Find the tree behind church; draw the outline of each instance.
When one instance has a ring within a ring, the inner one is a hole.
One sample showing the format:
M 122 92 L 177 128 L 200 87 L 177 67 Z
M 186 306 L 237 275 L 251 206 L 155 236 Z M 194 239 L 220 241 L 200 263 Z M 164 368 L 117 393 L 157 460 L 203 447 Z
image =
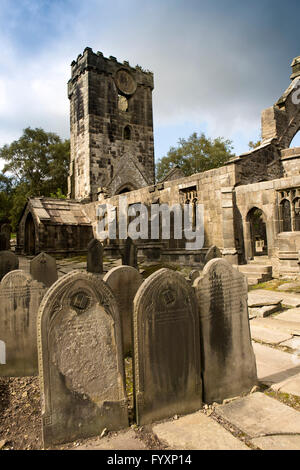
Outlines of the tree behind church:
M 215 139 L 207 138 L 204 133 L 199 134 L 193 133 L 188 139 L 180 138 L 177 147 L 171 147 L 166 156 L 162 157 L 157 164 L 156 169 L 156 177 L 158 181 L 165 177 L 168 172 L 176 165 L 180 167 L 186 177 L 193 174 L 205 171 L 222 166 L 233 156 L 232 151 L 232 142 L 219 137 Z
M 29 127 L 23 131 L 23 135 L 17 140 L 8 145 L 4 145 L 0 150 L 0 158 L 4 160 L 5 164 L 3 170 L 3 175 L 8 175 L 12 178 L 13 184 L 11 196 L 12 206 L 9 211 L 9 217 L 15 229 L 19 217 L 28 197 L 41 196 L 50 196 L 53 194 L 60 194 L 65 195 L 67 192 L 67 178 L 69 165 L 70 151 L 70 144 L 69 140 L 62 140 L 56 133 L 47 132 L 40 128 L 32 129 Z

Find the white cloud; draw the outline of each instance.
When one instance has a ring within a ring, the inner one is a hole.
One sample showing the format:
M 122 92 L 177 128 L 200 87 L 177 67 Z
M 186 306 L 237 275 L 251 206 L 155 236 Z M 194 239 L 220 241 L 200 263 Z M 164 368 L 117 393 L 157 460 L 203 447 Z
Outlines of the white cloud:
M 0 146 L 21 135 L 22 129 L 28 126 L 45 128 L 67 138 L 69 134 L 69 105 L 67 95 L 67 82 L 70 76 L 70 63 L 87 46 L 100 50 L 107 56 L 114 55 L 121 61 L 128 59 L 133 66 L 137 63 L 154 71 L 155 88 L 153 96 L 155 127 L 178 126 L 187 122 L 194 122 L 196 131 L 205 122 L 208 135 L 239 139 L 246 142 L 260 129 L 260 111 L 274 102 L 289 84 L 289 64 L 293 54 L 289 55 L 289 43 L 284 43 L 281 35 L 271 28 L 273 19 L 262 18 L 257 14 L 256 23 L 252 22 L 254 13 L 249 8 L 249 18 L 236 17 L 229 12 L 209 9 L 210 2 L 202 2 L 173 0 L 142 2 L 135 0 L 109 2 L 100 0 L 91 0 L 81 3 L 74 1 L 74 9 L 64 11 L 56 5 L 55 21 L 47 32 L 40 31 L 41 43 L 45 35 L 52 39 L 31 51 L 29 46 L 25 53 L 16 43 L 16 38 L 6 32 L 1 34 L 0 83 Z M 26 0 L 33 16 L 44 14 L 37 6 Z M 22 18 L 14 13 L 11 22 L 15 29 Z M 11 3 L 6 1 L 7 8 L 12 8 Z M 2 22 L 6 21 L 2 10 Z

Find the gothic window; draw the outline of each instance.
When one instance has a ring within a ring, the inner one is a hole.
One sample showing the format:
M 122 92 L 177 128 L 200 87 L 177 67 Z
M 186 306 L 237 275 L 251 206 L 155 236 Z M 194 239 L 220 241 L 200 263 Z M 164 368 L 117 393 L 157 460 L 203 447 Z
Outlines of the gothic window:
M 195 231 L 196 229 L 196 224 L 197 218 L 196 220 L 197 214 L 197 198 L 194 198 L 192 202 L 193 204 L 193 213 L 192 226 L 192 230 Z
M 281 219 L 282 231 L 284 232 L 288 232 L 292 230 L 291 217 L 291 208 L 290 201 L 287 199 L 283 199 L 280 204 L 281 215 Z
M 124 140 L 131 140 L 131 130 L 130 126 L 127 125 L 124 129 L 123 134 L 123 136 Z
M 298 197 L 293 200 L 294 224 L 294 230 L 296 231 L 300 231 L 300 197 Z

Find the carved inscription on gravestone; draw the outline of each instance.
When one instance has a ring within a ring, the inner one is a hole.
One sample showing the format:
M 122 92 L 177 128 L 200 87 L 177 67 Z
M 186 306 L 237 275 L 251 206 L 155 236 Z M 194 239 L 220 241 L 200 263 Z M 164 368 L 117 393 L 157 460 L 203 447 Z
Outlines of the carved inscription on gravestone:
M 200 409 L 202 400 L 202 391 L 200 357 L 199 322 L 195 295 L 188 283 L 179 273 L 166 269 L 161 269 L 146 279 L 137 292 L 134 302 L 134 350 L 135 398 L 138 424 L 143 424 L 180 414 L 188 413 Z
M 200 331 L 203 354 L 203 377 L 204 399 L 205 403 L 220 402 L 226 398 L 234 397 L 251 389 L 257 382 L 255 358 L 251 342 L 247 302 L 248 295 L 247 282 L 246 278 L 226 261 L 222 259 L 212 259 L 205 267 L 201 276 L 195 280 L 194 285 L 198 301 L 200 320 Z
M 46 253 L 42 252 L 33 259 L 30 263 L 30 272 L 33 278 L 41 282 L 49 288 L 53 283 L 57 281 L 58 277 L 57 273 L 56 260 L 52 257 Z
M 6 344 L 6 364 L 0 368 L 0 375 L 5 376 L 25 376 L 36 375 L 38 370 L 36 323 L 38 308 L 47 289 L 43 284 L 36 281 L 28 274 L 20 270 L 10 272 L 4 276 L 0 284 L 0 330 L 1 338 Z
M 43 428 L 44 445 L 48 445 L 70 441 L 79 438 L 101 434 L 104 428 L 111 430 L 119 429 L 128 425 L 127 405 L 122 352 L 121 327 L 117 303 L 110 289 L 98 276 L 84 272 L 74 271 L 59 280 L 49 290 L 40 308 L 38 322 L 39 366 L 41 379 Z

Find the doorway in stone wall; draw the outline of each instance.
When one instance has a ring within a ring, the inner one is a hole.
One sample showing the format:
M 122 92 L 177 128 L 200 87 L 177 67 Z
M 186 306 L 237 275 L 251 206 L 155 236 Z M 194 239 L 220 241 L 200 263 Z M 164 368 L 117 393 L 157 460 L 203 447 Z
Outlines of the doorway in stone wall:
M 268 253 L 267 232 L 266 227 L 266 220 L 265 215 L 261 209 L 254 207 L 249 212 L 247 216 L 247 221 L 250 227 L 250 258 L 253 258 L 255 256 L 266 256 Z
M 33 218 L 31 213 L 28 213 L 25 224 L 25 234 L 24 247 L 24 251 L 26 255 L 34 255 L 36 251 L 36 241 L 35 226 Z

